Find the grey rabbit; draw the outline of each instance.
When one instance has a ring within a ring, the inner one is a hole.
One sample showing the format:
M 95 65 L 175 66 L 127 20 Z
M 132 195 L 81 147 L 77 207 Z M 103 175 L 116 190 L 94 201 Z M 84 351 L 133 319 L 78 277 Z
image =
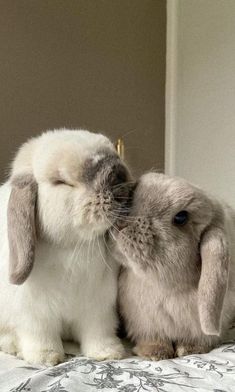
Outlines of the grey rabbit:
M 234 210 L 182 179 L 155 173 L 148 173 L 141 177 L 134 192 L 133 202 L 128 219 L 122 223 L 122 227 L 116 236 L 115 254 L 122 266 L 119 281 L 119 303 L 121 315 L 123 317 L 128 335 L 135 344 L 134 352 L 139 356 L 155 360 L 170 358 L 195 353 L 206 353 L 223 339 L 235 315 L 235 215 Z

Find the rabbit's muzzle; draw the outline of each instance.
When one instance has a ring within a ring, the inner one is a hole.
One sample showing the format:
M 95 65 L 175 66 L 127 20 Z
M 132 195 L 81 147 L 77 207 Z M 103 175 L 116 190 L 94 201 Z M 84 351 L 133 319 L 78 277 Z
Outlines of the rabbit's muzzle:
M 127 215 L 129 211 L 130 189 L 130 175 L 128 170 L 116 154 L 101 151 L 96 157 L 86 160 L 83 169 L 83 176 L 82 178 L 90 193 L 90 199 L 85 206 L 84 215 L 89 223 L 94 223 L 107 224 L 111 227 L 122 215 Z
M 154 252 L 156 240 L 156 237 L 153 230 L 151 222 L 149 219 L 139 217 L 135 219 L 134 218 L 132 223 L 128 223 L 128 225 L 121 230 L 118 237 L 118 246 L 120 250 L 127 258 L 135 262 L 140 264 L 144 269 L 150 266 L 152 266 L 154 258 Z M 122 222 L 124 227 L 125 224 L 125 217 Z M 130 216 L 126 219 L 132 219 Z
M 118 219 L 125 215 L 129 214 L 130 205 L 132 197 L 132 190 L 133 184 L 129 180 L 129 175 L 126 168 L 120 163 L 114 162 L 114 163 L 99 173 L 98 180 L 95 187 L 97 196 L 97 200 L 99 200 L 102 207 L 103 212 L 110 214 L 112 213 Z

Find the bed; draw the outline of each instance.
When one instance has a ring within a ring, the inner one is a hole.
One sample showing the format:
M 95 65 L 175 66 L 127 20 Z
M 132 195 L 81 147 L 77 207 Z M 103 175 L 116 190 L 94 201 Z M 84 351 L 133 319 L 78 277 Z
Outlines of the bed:
M 192 355 L 180 358 L 155 362 L 140 359 L 136 357 L 131 357 L 118 361 L 109 361 L 97 362 L 81 356 L 70 354 L 73 350 L 67 345 L 66 350 L 67 354 L 67 361 L 54 367 L 39 367 L 31 366 L 23 361 L 12 356 L 0 352 L 0 392 L 90 392 L 101 391 L 144 392 L 152 391 L 163 392 L 196 391 L 203 392 L 207 391 L 220 392 L 235 392 L 235 340 L 225 344 L 207 354 L 199 355 Z

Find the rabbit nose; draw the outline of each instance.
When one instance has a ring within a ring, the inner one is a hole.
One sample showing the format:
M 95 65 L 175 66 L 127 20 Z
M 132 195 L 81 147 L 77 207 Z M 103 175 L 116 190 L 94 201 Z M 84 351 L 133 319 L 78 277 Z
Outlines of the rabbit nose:
M 127 181 L 128 174 L 126 169 L 123 165 L 119 164 L 113 166 L 112 171 L 109 176 L 109 185 L 113 187 L 126 183 Z

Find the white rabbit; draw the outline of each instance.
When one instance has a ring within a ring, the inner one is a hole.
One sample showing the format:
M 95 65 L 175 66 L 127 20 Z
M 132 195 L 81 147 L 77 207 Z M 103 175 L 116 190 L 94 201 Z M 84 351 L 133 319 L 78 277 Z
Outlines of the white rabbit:
M 118 268 L 105 247 L 105 234 L 122 212 L 129 190 L 125 185 L 130 177 L 126 167 L 120 160 L 112 144 L 105 136 L 80 130 L 57 130 L 50 131 L 30 140 L 21 147 L 14 161 L 10 178 L 0 189 L 0 347 L 3 351 L 21 356 L 30 363 L 53 365 L 63 360 L 64 354 L 61 338 L 70 339 L 81 343 L 81 350 L 84 355 L 98 359 L 123 357 L 124 349 L 115 334 L 117 323 L 116 311 L 117 279 Z
M 235 214 L 233 210 L 196 187 L 179 178 L 171 178 L 162 174 L 150 173 L 141 177 L 136 187 L 129 219 L 124 218 L 123 228 L 117 236 L 117 255 L 123 267 L 119 282 L 119 299 L 121 315 L 124 319 L 128 334 L 136 344 L 134 351 L 138 355 L 153 359 L 161 359 L 193 353 L 206 352 L 224 338 L 235 315 Z

